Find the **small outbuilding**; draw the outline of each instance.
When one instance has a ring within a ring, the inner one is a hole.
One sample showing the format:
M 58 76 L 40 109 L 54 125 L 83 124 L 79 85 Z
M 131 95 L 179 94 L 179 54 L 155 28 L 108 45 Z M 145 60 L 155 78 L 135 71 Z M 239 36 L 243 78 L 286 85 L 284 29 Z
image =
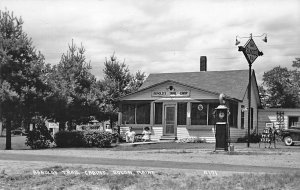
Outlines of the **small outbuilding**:
M 294 127 L 299 127 L 300 129 L 300 108 L 270 108 L 268 109 L 259 109 L 258 112 L 258 116 L 259 133 L 261 133 L 265 126 L 273 126 L 276 128 L 284 129 L 288 129 Z

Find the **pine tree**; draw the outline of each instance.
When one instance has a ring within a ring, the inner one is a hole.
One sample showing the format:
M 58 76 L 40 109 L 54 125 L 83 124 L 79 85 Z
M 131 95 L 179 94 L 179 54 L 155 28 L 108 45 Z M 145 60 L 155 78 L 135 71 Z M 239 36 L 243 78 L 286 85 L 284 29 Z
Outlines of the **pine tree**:
M 103 71 L 104 73 L 104 79 L 105 80 L 101 81 L 103 94 L 103 101 L 101 105 L 103 110 L 110 119 L 110 123 L 117 120 L 118 116 L 117 114 L 119 101 L 121 97 L 133 92 L 137 90 L 143 84 L 145 77 L 145 73 L 141 73 L 141 71 L 139 71 L 134 75 L 131 74 L 128 67 L 125 63 L 125 61 L 121 62 L 116 57 L 114 53 L 110 58 L 105 60 L 104 65 L 105 67 Z
M 99 109 L 98 109 L 101 96 L 101 92 L 97 89 L 96 85 L 96 78 L 91 73 L 91 69 L 90 62 L 86 62 L 85 51 L 83 46 L 78 47 L 72 42 L 67 52 L 68 53 L 63 54 L 59 63 L 52 68 L 51 74 L 48 82 L 52 88 L 52 94 L 49 98 L 49 104 L 52 104 L 51 112 L 56 120 L 63 123 L 69 121 L 67 122 L 71 125 L 73 119 L 76 123 L 80 118 L 98 114 Z M 69 125 L 69 129 L 74 129 L 74 127 L 70 126 Z
M 7 133 L 6 136 L 6 149 L 11 149 L 11 126 L 12 122 L 20 119 L 21 118 L 25 118 L 25 120 L 29 120 L 38 111 L 38 107 L 42 105 L 44 94 L 47 90 L 47 85 L 44 84 L 44 72 L 46 72 L 43 55 L 39 52 L 36 51 L 32 44 L 31 40 L 23 30 L 22 26 L 23 22 L 21 18 L 18 18 L 8 11 L 0 11 L 0 64 L 1 86 L 0 95 L 1 117 L 5 124 Z

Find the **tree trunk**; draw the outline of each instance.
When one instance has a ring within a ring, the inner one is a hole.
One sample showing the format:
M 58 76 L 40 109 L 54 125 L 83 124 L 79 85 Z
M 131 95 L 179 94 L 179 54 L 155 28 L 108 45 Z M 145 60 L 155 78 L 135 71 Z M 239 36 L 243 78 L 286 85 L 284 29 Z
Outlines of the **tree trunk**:
M 59 131 L 65 131 L 65 122 L 63 121 L 59 121 Z
M 73 130 L 72 121 L 70 119 L 67 123 L 67 129 L 68 131 L 72 131 Z
M 8 119 L 6 122 L 6 150 L 11 150 L 11 119 Z
M 1 120 L 0 122 L 0 136 L 2 136 L 3 126 L 3 122 Z

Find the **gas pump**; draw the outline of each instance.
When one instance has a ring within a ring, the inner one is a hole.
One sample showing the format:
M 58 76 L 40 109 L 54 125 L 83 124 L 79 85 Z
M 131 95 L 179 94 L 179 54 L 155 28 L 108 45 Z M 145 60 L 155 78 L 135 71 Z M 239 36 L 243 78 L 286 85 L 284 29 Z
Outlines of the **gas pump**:
M 220 99 L 219 97 L 220 103 L 220 104 L 215 110 L 215 122 L 216 120 L 215 127 L 215 140 L 216 138 L 215 150 L 223 150 L 228 151 L 229 141 L 229 133 L 228 120 L 229 110 L 225 104 L 225 96 L 224 94 L 220 94 Z

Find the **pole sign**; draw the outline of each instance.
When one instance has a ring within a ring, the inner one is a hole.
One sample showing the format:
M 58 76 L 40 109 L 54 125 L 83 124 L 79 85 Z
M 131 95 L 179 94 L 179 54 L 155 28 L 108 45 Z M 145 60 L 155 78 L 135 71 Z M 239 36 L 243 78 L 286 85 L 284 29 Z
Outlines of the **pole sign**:
M 250 62 L 253 63 L 259 55 L 259 51 L 253 39 L 252 38 L 246 43 L 245 48 L 245 52 Z
M 263 54 L 263 52 L 259 51 L 255 43 L 252 38 L 252 34 L 251 33 L 250 38 L 243 48 L 243 46 L 239 46 L 238 49 L 238 51 L 242 51 L 247 60 L 247 61 L 249 65 L 249 73 L 248 94 L 248 139 L 250 139 L 250 132 L 251 118 L 250 120 L 251 114 L 251 109 L 250 111 L 251 105 L 251 68 L 252 64 L 256 59 L 258 56 L 262 56 Z M 247 146 L 249 149 L 250 145 L 250 140 L 248 140 L 247 142 Z
M 251 64 L 255 61 L 258 56 L 262 56 L 263 54 L 263 53 L 259 51 L 253 39 L 251 38 L 250 38 L 247 43 L 246 43 L 244 47 L 240 46 L 239 47 L 239 51 L 242 51 L 244 54 L 249 64 Z

